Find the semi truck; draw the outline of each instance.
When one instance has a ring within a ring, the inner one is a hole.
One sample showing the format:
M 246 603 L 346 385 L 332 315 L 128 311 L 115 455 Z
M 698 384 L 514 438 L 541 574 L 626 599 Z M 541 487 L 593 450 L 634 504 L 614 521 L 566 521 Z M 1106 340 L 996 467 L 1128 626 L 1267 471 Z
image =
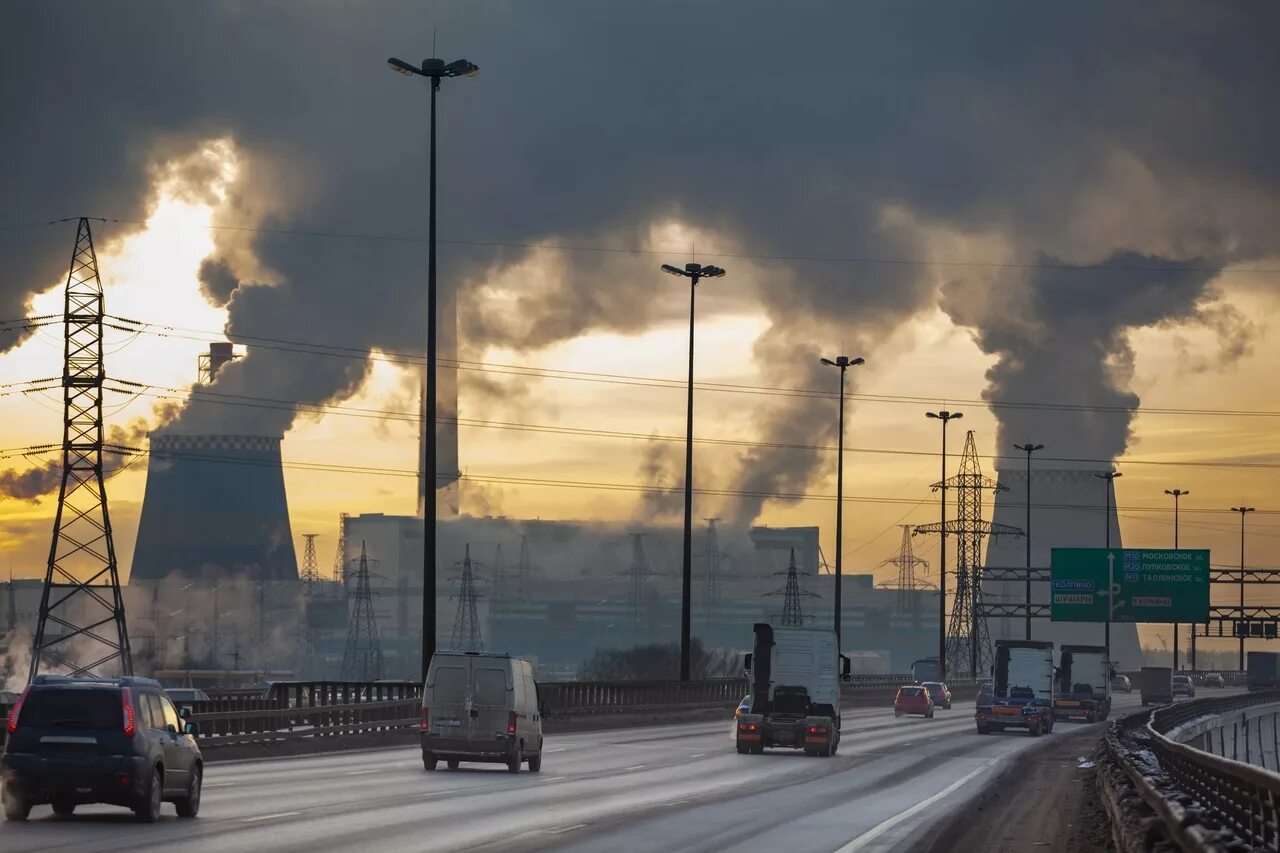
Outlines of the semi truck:
M 746 658 L 746 674 L 751 686 L 751 706 L 737 718 L 735 741 L 738 753 L 760 754 L 768 747 L 785 747 L 804 750 L 807 755 L 830 756 L 836 754 L 840 739 L 840 678 L 849 674 L 849 660 L 837 652 L 835 631 L 812 628 L 774 626 L 766 622 L 753 625 L 754 639 L 753 650 Z
M 1173 702 L 1172 681 L 1172 668 L 1166 667 L 1143 666 L 1140 671 L 1139 683 L 1142 705 L 1145 707 L 1152 704 L 1169 704 Z
M 1000 639 L 995 642 L 995 662 L 992 668 L 993 686 L 990 698 L 976 707 L 975 718 L 978 734 L 986 734 L 1012 728 L 1026 729 L 1032 738 L 1049 732 L 1053 729 L 1055 685 L 1053 656 L 1054 644 L 1048 641 L 1021 641 Z
M 926 682 L 938 682 L 943 680 L 939 677 L 941 673 L 938 658 L 934 656 L 916 660 L 911 665 L 911 672 L 914 683 L 919 684 Z
M 1251 651 L 1247 653 L 1246 664 L 1247 687 L 1249 691 L 1267 690 L 1280 688 L 1280 653 Z
M 1111 667 L 1105 646 L 1065 645 L 1060 650 L 1057 693 L 1054 703 L 1054 719 L 1083 718 L 1087 723 L 1107 719 L 1111 706 Z

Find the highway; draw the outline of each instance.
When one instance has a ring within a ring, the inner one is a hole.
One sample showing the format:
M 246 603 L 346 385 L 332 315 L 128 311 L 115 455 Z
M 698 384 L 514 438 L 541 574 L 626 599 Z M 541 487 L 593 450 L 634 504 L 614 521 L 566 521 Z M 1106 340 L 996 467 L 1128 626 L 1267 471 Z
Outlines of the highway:
M 974 731 L 971 700 L 931 719 L 894 717 L 890 708 L 846 709 L 839 755 L 826 759 L 775 749 L 761 756 L 739 755 L 733 749 L 730 721 L 548 736 L 542 773 L 509 774 L 501 765 L 464 765 L 457 771 L 424 772 L 416 747 L 209 765 L 200 817 L 181 821 L 167 804 L 159 824 L 135 825 L 130 812 L 105 806 L 81 806 L 72 818 L 55 818 L 48 806 L 35 808 L 28 823 L 0 823 L 0 850 L 44 851 L 231 850 L 315 851 L 345 849 L 404 851 L 477 849 L 499 851 L 565 850 L 664 851 L 766 850 L 810 851 L 907 849 L 962 803 L 997 766 L 1081 723 L 1058 722 L 1052 735 L 1037 740 L 1016 732 L 982 736 Z M 1140 705 L 1136 693 L 1116 695 L 1114 712 L 1121 713 Z

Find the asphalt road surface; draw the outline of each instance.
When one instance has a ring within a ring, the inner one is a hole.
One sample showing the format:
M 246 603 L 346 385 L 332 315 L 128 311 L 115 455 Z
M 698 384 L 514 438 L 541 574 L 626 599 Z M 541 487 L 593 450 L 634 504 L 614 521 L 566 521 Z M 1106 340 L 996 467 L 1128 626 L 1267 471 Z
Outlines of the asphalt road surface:
M 27 823 L 0 822 L 0 851 L 213 851 L 434 850 L 714 851 L 719 850 L 803 851 L 906 850 L 920 843 L 939 822 L 960 807 L 1001 764 L 1082 723 L 1058 722 L 1053 734 L 1035 740 L 1020 732 L 981 736 L 974 730 L 971 701 L 927 719 L 894 717 L 890 709 L 846 710 L 839 755 L 813 759 L 789 750 L 771 750 L 760 756 L 736 754 L 729 722 L 548 736 L 542 772 L 509 774 L 502 765 L 464 765 L 457 771 L 424 772 L 417 748 L 411 748 L 209 765 L 200 817 L 181 821 L 167 803 L 159 824 L 137 825 L 128 810 L 82 805 L 71 818 L 56 818 L 48 806 L 36 807 Z M 1138 707 L 1137 693 L 1116 695 L 1114 713 Z

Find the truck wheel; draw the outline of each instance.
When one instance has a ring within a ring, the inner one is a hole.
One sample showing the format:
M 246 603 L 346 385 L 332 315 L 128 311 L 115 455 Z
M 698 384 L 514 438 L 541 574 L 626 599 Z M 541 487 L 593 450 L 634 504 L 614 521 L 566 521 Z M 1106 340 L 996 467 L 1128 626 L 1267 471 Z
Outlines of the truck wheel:
M 757 755 L 762 755 L 764 751 L 764 747 L 763 743 L 755 745 L 751 747 L 751 753 Z
M 13 786 L 7 786 L 4 795 L 4 811 L 6 819 L 10 821 L 25 821 L 28 817 L 32 807 L 24 796 L 14 790 Z
M 422 758 L 425 771 L 436 771 L 438 764 L 438 759 L 434 753 L 424 751 L 422 754 Z
M 458 769 L 460 763 L 459 759 L 447 759 L 447 765 L 450 770 L 454 770 Z
M 750 748 L 747 744 L 741 743 L 736 743 L 736 750 L 738 754 L 747 754 L 750 752 Z
M 521 765 L 523 763 L 522 750 L 520 746 L 516 745 L 513 755 L 507 760 L 507 768 L 510 773 L 518 773 Z
M 529 771 L 532 772 L 540 772 L 541 768 L 541 752 L 539 752 L 526 759 Z
M 980 735 L 985 735 L 989 733 L 990 729 L 986 725 L 979 723 L 976 727 L 977 733 Z
M 1038 720 L 1029 727 L 1029 735 L 1032 737 L 1039 737 L 1042 733 L 1042 725 Z

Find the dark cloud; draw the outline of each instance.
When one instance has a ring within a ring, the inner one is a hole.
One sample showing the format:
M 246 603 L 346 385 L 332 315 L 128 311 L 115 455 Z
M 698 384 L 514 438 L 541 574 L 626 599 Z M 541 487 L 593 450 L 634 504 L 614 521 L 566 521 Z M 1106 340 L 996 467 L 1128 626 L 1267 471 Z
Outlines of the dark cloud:
M 1280 167 L 1271 143 L 1280 133 L 1269 82 L 1280 78 L 1280 6 L 1173 3 L 1133 16 L 1102 2 L 1058 8 L 1011 2 L 980 6 L 806 4 L 561 2 L 549 7 L 499 2 L 422 4 L 405 1 L 367 5 L 116 2 L 11 5 L 4 10 L 6 31 L 23 33 L 0 58 L 9 129 L 0 139 L 0 191 L 13 222 L 81 214 L 136 218 L 145 215 L 155 165 L 214 137 L 231 137 L 256 176 L 233 190 L 232 209 L 265 212 L 269 228 L 404 234 L 425 232 L 425 84 L 386 71 L 387 54 L 420 59 L 438 27 L 441 54 L 479 62 L 478 79 L 446 81 L 440 95 L 441 237 L 512 244 L 508 249 L 447 243 L 441 246 L 441 280 L 465 287 L 459 311 L 468 345 L 543 346 L 595 328 L 631 332 L 679 315 L 682 294 L 656 271 L 662 257 L 614 252 L 542 252 L 519 245 L 550 243 L 624 249 L 650 244 L 653 224 L 677 220 L 713 236 L 718 248 L 794 259 L 753 264 L 724 257 L 733 296 L 707 300 L 708 312 L 763 303 L 776 328 L 764 345 L 779 359 L 794 357 L 796 341 L 880 338 L 935 299 L 936 275 L 926 265 L 830 263 L 800 257 L 919 258 L 919 233 L 886 225 L 885 209 L 896 205 L 922 220 L 1001 236 L 1019 261 L 1043 252 L 1087 267 L 1127 251 L 1181 261 L 1200 255 L 1224 264 L 1274 254 Z M 231 288 L 237 266 L 219 267 L 233 238 L 225 232 L 202 280 L 213 300 L 231 294 L 228 332 L 421 352 L 425 247 L 415 242 L 327 239 L 263 233 L 251 238 L 252 253 L 277 284 Z M 1174 323 L 1204 310 L 1203 283 L 1166 289 L 1117 269 L 1113 287 L 1147 294 L 1098 334 L 1085 311 L 1108 303 L 1028 276 L 1030 323 L 1061 340 L 1089 328 L 1088 348 L 1049 375 L 1091 385 L 1064 398 L 1135 403 L 1108 363 L 1123 373 L 1125 323 Z M 317 403 L 343 398 L 359 385 L 367 369 L 357 362 L 253 348 L 219 377 L 217 390 Z M 31 293 L 60 278 L 70 238 L 55 229 L 0 233 L 0 317 L 22 316 Z M 953 313 L 1004 359 L 993 373 L 992 396 L 1050 387 L 1020 365 L 1019 324 L 966 308 Z M 281 432 L 294 420 L 290 409 L 227 407 L 197 393 L 182 428 Z M 818 440 L 829 418 L 798 421 L 786 406 L 766 417 L 770 435 Z M 502 277 L 510 298 L 494 301 L 480 288 Z M 812 460 L 770 483 L 799 482 Z M 1125 428 L 1090 451 L 1122 447 Z M 1099 210 L 1124 212 L 1099 229 Z M 52 48 L 75 62 L 48 62 Z

